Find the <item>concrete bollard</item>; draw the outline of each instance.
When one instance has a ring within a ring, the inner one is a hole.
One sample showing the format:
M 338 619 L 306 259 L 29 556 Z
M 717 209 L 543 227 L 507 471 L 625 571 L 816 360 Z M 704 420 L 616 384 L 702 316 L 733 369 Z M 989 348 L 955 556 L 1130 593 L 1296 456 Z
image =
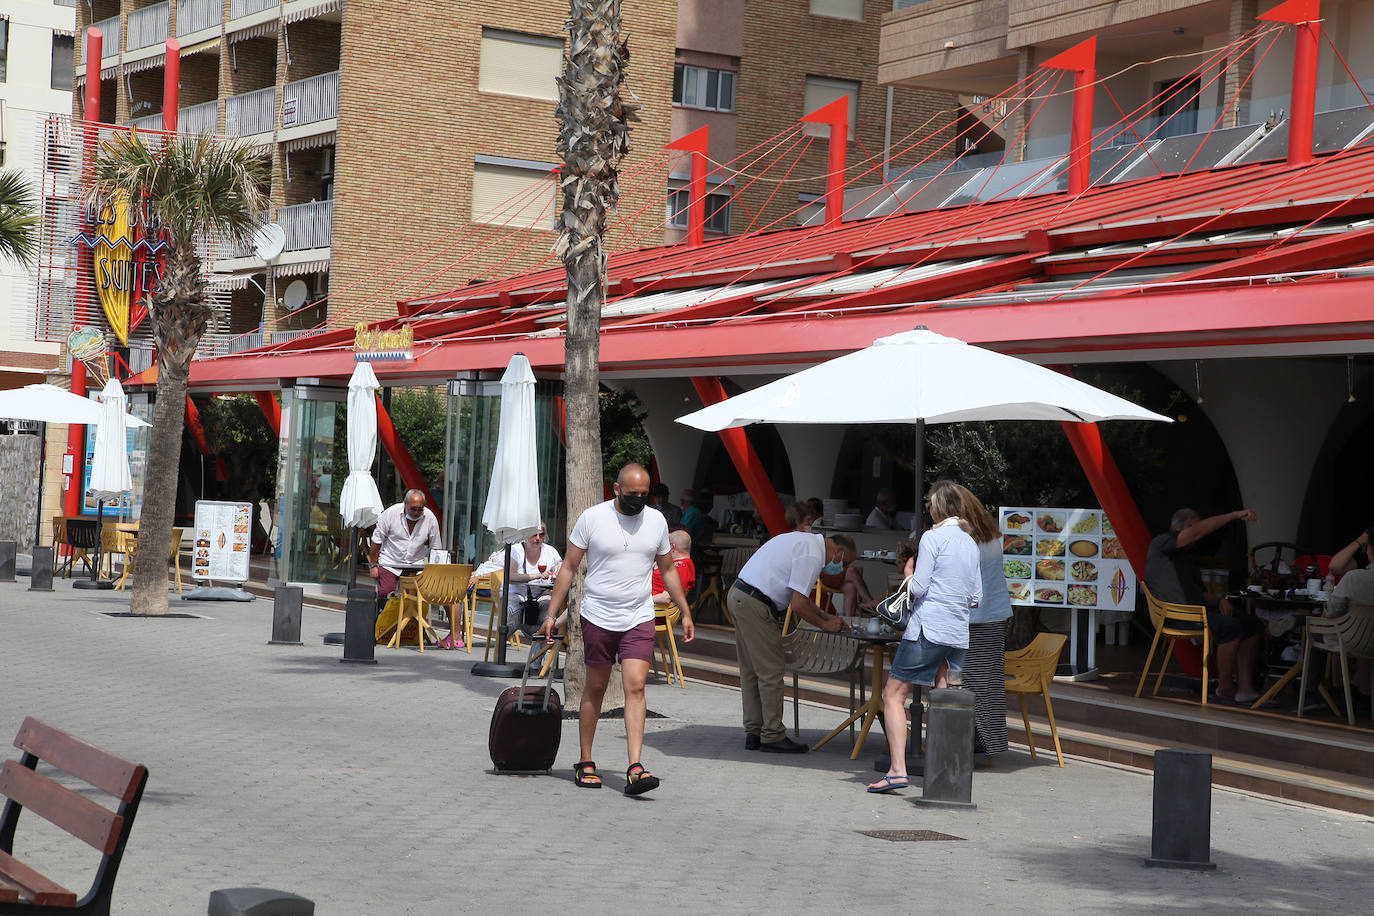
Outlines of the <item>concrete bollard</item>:
M 342 662 L 376 664 L 375 653 L 375 627 L 378 614 L 375 589 L 358 588 L 349 590 L 347 594 L 344 645 Z
M 208 908 L 208 916 L 314 916 L 315 902 L 300 896 L 282 891 L 265 888 L 244 887 L 211 891 Z
M 14 582 L 17 562 L 17 543 L 13 541 L 0 541 L 0 582 Z
M 974 697 L 972 691 L 946 688 L 931 690 L 925 741 L 923 797 L 915 801 L 920 804 L 950 807 L 975 808 L 971 800 L 972 794 L 974 728 Z
M 1152 841 L 1151 856 L 1144 860 L 1144 866 L 1198 870 L 1213 870 L 1216 866 L 1210 860 L 1210 833 L 1212 758 L 1208 752 L 1183 749 L 1163 749 L 1156 752 L 1154 760 Z
M 299 646 L 303 644 L 300 640 L 303 597 L 303 588 L 298 586 L 281 585 L 274 590 L 273 622 L 272 635 L 268 645 L 286 645 Z
M 29 590 L 48 591 L 53 591 L 54 561 L 54 547 L 34 547 L 32 551 L 31 582 Z

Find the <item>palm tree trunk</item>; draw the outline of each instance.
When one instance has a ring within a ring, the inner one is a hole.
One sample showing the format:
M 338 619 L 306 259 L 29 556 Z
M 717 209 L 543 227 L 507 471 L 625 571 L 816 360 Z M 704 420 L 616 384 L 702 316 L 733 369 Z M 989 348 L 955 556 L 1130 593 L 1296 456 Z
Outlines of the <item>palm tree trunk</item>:
M 606 267 L 603 240 L 608 215 L 614 211 L 619 196 L 618 165 L 628 151 L 629 124 L 638 106 L 620 97 L 628 53 L 621 37 L 620 0 L 570 0 L 569 40 L 556 115 L 561 125 L 558 147 L 563 159 L 561 182 L 563 198 L 559 252 L 565 264 L 568 284 L 565 358 L 567 512 L 570 522 L 602 499 L 599 397 L 599 335 Z M 578 610 L 583 580 L 579 571 L 569 601 L 569 649 L 564 680 L 570 707 L 579 703 L 586 678 Z M 624 706 L 620 680 L 613 676 L 602 709 Z
M 166 273 L 162 286 L 151 302 L 150 317 L 158 350 L 158 374 L 154 419 L 151 435 L 131 598 L 131 614 L 162 615 L 168 612 L 168 558 L 170 554 L 190 363 L 211 315 L 204 303 L 204 285 L 200 277 L 200 262 L 192 245 L 174 247 L 166 256 Z

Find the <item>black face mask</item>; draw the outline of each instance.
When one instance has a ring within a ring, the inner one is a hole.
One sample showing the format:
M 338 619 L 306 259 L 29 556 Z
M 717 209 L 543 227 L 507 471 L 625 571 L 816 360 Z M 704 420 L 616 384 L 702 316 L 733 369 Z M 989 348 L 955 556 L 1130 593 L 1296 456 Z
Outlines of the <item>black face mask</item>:
M 617 504 L 620 511 L 626 515 L 635 516 L 641 513 L 645 507 L 647 498 L 644 494 L 620 494 L 617 500 Z

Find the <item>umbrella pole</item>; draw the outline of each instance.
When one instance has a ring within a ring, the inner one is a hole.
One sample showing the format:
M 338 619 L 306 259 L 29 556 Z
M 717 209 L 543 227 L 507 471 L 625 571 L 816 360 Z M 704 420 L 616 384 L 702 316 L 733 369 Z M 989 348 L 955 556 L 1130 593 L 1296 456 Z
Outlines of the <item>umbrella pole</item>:
M 79 580 L 73 581 L 73 588 L 104 590 L 113 588 L 113 581 L 99 580 L 99 572 L 102 564 L 103 530 L 103 500 L 98 500 L 96 519 L 97 523 L 96 532 L 96 546 L 95 561 L 89 580 Z
M 917 419 L 915 425 L 914 475 L 915 483 L 915 511 L 913 529 L 918 538 L 924 527 L 924 450 L 925 420 Z
M 357 588 L 357 557 L 358 551 L 357 530 L 355 526 L 349 525 L 345 531 L 345 545 L 349 552 L 348 573 L 348 589 Z
M 501 620 L 498 632 L 499 640 L 495 662 L 479 662 L 474 665 L 472 671 L 474 675 L 489 677 L 502 677 L 515 678 L 521 676 L 525 666 L 507 663 L 507 647 L 509 636 L 508 614 L 509 590 L 509 574 L 512 548 L 510 543 L 505 545 L 503 582 L 502 587 Z

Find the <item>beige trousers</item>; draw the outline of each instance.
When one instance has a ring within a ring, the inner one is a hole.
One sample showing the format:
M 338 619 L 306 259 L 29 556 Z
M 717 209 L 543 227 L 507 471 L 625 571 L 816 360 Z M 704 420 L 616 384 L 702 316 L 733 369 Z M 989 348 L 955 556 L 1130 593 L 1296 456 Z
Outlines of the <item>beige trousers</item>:
M 740 674 L 744 729 L 747 733 L 758 734 L 763 743 L 779 741 L 787 736 L 783 716 L 784 696 L 784 655 L 781 626 L 763 601 L 732 588 L 727 594 L 727 605 L 736 627 L 736 640 Z

